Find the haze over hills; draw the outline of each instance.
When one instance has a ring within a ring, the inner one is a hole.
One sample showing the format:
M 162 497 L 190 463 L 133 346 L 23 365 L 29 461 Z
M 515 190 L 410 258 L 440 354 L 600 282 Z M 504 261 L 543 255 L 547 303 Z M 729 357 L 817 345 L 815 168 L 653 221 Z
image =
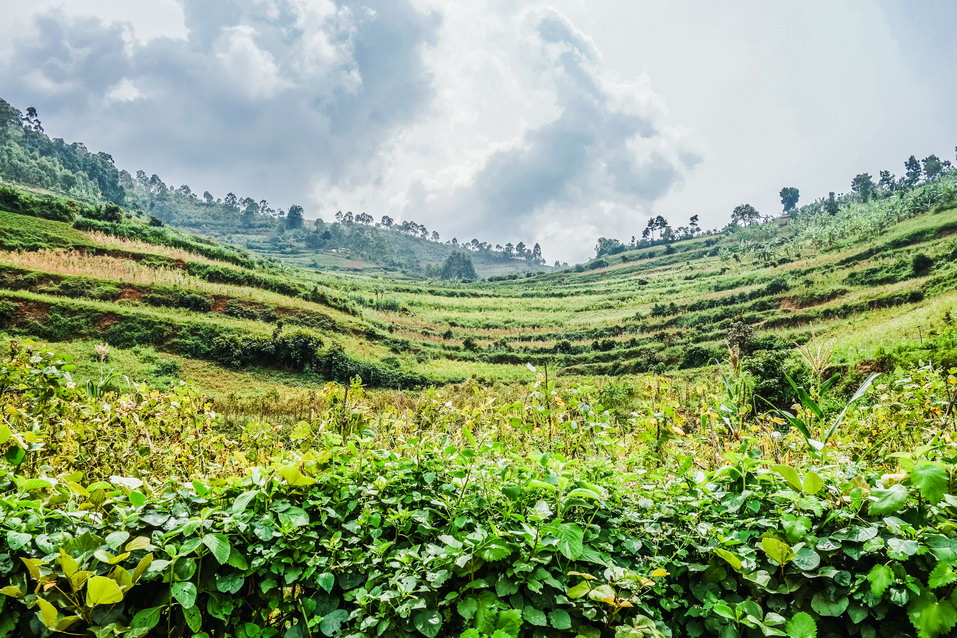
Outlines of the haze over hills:
M 480 239 L 450 238 L 443 242 L 438 232 L 412 220 L 394 220 L 386 214 L 375 219 L 366 212 L 339 211 L 332 220 L 308 219 L 301 205 L 291 204 L 288 211 L 252 196 L 238 196 L 231 192 L 218 198 L 207 192 L 194 192 L 188 185 L 166 185 L 158 175 L 139 170 L 134 174 L 116 167 L 109 153 L 88 151 L 83 143 L 47 137 L 37 111 L 30 106 L 23 114 L 0 98 L 0 179 L 43 189 L 91 202 L 110 201 L 163 222 L 256 251 L 299 266 L 377 274 L 398 273 L 418 278 L 440 274 L 442 264 L 456 251 L 469 252 L 478 276 L 498 276 L 547 270 L 541 247 L 520 242 L 493 245 Z

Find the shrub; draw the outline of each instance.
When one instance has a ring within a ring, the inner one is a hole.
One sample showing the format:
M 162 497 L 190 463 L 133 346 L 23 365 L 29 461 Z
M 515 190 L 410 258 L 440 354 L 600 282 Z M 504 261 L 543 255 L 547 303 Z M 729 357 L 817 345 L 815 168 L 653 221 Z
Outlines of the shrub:
M 920 252 L 914 255 L 911 262 L 911 271 L 916 276 L 923 276 L 930 272 L 934 265 L 934 259 L 925 254 Z

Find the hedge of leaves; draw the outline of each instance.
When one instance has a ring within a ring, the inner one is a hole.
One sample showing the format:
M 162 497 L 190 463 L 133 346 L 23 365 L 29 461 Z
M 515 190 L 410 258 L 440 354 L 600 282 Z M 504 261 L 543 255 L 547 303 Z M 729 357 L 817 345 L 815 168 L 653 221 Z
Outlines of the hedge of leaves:
M 140 480 L 118 476 L 93 483 L 32 461 L 48 443 L 42 430 L 11 429 L 4 420 L 0 436 L 0 635 L 187 636 L 283 637 L 318 636 L 453 636 L 505 638 L 512 636 L 948 636 L 957 624 L 957 504 L 954 460 L 941 444 L 897 455 L 903 472 L 882 475 L 852 465 L 791 467 L 766 461 L 746 441 L 718 471 L 701 471 L 690 456 L 654 468 L 596 458 L 568 459 L 552 454 L 519 455 L 488 441 L 445 447 L 409 440 L 386 452 L 360 437 L 252 469 L 242 478 L 170 483 L 149 491 Z M 9 361 L 0 372 L 0 398 L 15 408 L 28 398 L 42 423 L 44 412 L 67 392 L 62 371 L 38 355 Z M 143 418 L 179 418 L 168 412 Z

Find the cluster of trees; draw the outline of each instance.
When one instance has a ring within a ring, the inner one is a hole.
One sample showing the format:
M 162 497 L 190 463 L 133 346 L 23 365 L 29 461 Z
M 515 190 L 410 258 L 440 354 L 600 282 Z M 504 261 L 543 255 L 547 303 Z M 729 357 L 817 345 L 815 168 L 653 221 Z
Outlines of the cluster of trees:
M 623 242 L 619 239 L 603 237 L 599 238 L 595 248 L 597 258 L 608 255 L 614 255 L 629 250 L 663 243 L 667 244 L 676 241 L 696 237 L 702 233 L 698 215 L 691 216 L 686 226 L 672 227 L 666 218 L 660 215 L 649 218 L 639 240 L 632 236 L 630 242 Z
M 444 243 L 456 248 L 493 257 L 497 257 L 512 260 L 521 260 L 540 265 L 545 263 L 540 245 L 536 243 L 529 249 L 524 242 L 500 244 L 493 245 L 475 238 L 466 242 L 459 242 L 458 238 L 454 237 Z M 335 216 L 337 222 L 347 224 L 356 224 L 397 231 L 406 235 L 434 242 L 441 242 L 441 235 L 436 231 L 429 231 L 425 225 L 408 219 L 398 224 L 391 216 L 383 215 L 377 223 L 371 215 L 364 213 L 353 214 L 350 210 L 345 213 L 338 211 Z
M 459 251 L 451 253 L 439 270 L 437 274 L 441 279 L 446 280 L 473 281 L 478 278 L 470 257 Z
M 881 170 L 877 181 L 868 173 L 861 173 L 855 176 L 851 183 L 852 192 L 858 195 L 865 202 L 875 197 L 884 196 L 909 190 L 922 183 L 934 181 L 952 169 L 952 163 L 946 160 L 942 160 L 934 153 L 920 160 L 912 155 L 904 162 L 905 172 L 901 177 L 897 177 L 888 170 Z
M 68 144 L 60 138 L 51 138 L 47 136 L 35 108 L 29 106 L 24 114 L 0 98 L 0 177 L 6 180 L 40 187 L 88 200 L 97 199 L 124 205 L 126 193 L 120 182 L 120 175 L 111 156 L 105 153 L 91 153 L 82 143 L 76 142 Z

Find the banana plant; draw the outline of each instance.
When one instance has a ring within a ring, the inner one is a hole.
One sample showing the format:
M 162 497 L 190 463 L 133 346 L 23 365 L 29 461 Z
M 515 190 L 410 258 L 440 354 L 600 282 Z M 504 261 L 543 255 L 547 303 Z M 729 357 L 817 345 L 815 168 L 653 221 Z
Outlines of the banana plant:
M 824 422 L 827 418 L 818 401 L 833 385 L 838 378 L 836 373 L 821 385 L 817 399 L 811 396 L 804 387 L 799 385 L 789 376 L 784 376 L 796 394 L 801 405 L 804 409 L 805 416 L 799 417 L 784 409 L 777 410 L 781 417 L 792 427 L 798 430 L 804 438 L 812 455 L 818 458 L 824 457 L 826 445 L 843 421 L 850 407 L 860 399 L 866 392 L 879 373 L 871 373 L 858 388 L 854 394 L 846 403 L 838 415 L 828 425 Z

